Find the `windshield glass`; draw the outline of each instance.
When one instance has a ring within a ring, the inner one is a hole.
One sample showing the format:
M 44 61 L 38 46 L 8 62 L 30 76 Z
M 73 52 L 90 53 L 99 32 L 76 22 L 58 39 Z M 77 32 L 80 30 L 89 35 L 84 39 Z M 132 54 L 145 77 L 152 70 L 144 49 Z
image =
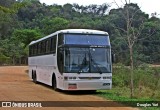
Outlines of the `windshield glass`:
M 111 64 L 110 49 L 108 48 L 65 48 L 65 59 L 64 68 L 64 72 L 75 73 L 110 73 L 111 71 Z
M 90 34 L 92 35 L 88 34 L 65 34 L 65 44 L 78 45 L 94 45 L 105 46 L 109 46 L 110 44 L 109 40 L 109 36 L 105 35 L 98 35 Z

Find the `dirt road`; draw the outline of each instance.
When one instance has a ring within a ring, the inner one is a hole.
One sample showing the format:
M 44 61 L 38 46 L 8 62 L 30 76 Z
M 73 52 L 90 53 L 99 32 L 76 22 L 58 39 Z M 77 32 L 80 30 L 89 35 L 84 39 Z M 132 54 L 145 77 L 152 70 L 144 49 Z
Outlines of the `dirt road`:
M 5 67 L 0 67 L 0 101 L 105 101 L 105 99 L 92 95 L 94 94 L 84 93 L 80 93 L 76 94 L 74 93 L 70 93 L 59 91 L 54 91 L 51 87 L 41 84 L 35 84 L 30 80 L 26 71 L 28 70 L 28 67 L 24 66 L 3 66 Z M 43 107 L 41 108 L 24 108 L 22 109 L 33 110 L 76 110 L 74 109 L 79 110 L 137 110 L 136 108 L 126 107 L 115 107 L 117 108 L 111 107 Z M 23 108 L 2 108 L 1 106 L 0 110 L 20 110 Z

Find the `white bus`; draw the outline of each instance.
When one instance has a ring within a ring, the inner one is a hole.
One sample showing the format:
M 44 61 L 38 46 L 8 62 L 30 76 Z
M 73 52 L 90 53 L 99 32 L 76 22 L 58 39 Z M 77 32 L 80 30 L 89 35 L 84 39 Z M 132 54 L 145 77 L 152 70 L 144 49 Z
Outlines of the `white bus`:
M 55 89 L 68 90 L 90 90 L 107 89 L 111 89 L 112 85 L 112 69 L 111 52 L 111 48 L 109 36 L 107 32 L 100 31 L 96 30 L 82 29 L 67 29 L 65 30 L 61 30 L 40 39 L 35 41 L 32 41 L 29 45 L 29 56 L 28 60 L 29 70 L 29 76 L 35 83 L 40 82 L 51 86 Z

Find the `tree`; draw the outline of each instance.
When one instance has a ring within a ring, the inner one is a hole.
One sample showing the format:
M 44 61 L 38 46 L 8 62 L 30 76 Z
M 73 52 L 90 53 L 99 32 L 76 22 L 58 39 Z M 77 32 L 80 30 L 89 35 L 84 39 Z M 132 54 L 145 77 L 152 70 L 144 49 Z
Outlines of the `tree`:
M 57 17 L 53 18 L 49 19 L 51 18 L 46 18 L 42 21 L 43 25 L 43 29 L 42 29 L 45 35 L 47 35 L 59 30 L 67 28 L 67 27 L 69 23 L 69 21 L 63 18 Z
M 0 20 L 0 39 L 3 39 L 8 36 L 12 34 L 10 33 L 14 30 L 12 29 L 15 28 L 18 24 L 19 23 L 14 23 L 18 21 L 18 20 L 14 18 L 16 18 L 16 14 L 20 8 L 24 6 L 26 4 L 16 2 L 15 0 L 3 0 L 1 1 L 0 2 L 0 17 L 1 15 Z
M 41 38 L 41 33 L 35 30 L 25 29 L 23 30 L 15 30 L 13 34 L 13 38 L 12 36 L 9 40 L 5 41 L 10 43 L 5 47 L 7 52 L 7 50 L 9 50 L 11 51 L 8 51 L 9 55 L 9 56 L 12 60 L 13 65 L 14 64 L 18 62 L 21 64 L 22 60 L 22 57 L 24 61 L 23 61 L 26 65 L 27 60 L 26 62 L 28 55 L 28 46 L 30 42 L 38 39 Z
M 13 34 L 13 40 L 18 41 L 16 42 L 20 42 L 24 44 L 24 48 L 25 47 L 28 45 L 29 45 L 30 42 L 38 39 L 42 37 L 40 32 L 38 32 L 35 30 L 28 29 L 24 29 L 22 30 L 15 30 Z
M 148 16 L 144 14 L 137 5 L 138 4 L 134 4 L 130 2 L 130 0 L 129 1 L 125 0 L 125 3 L 124 8 L 120 8 L 118 4 L 117 4 L 115 0 L 114 0 L 117 5 L 119 8 L 118 12 L 119 11 L 120 12 L 122 19 L 125 24 L 126 25 L 120 26 L 121 25 L 117 26 L 115 25 L 114 27 L 119 30 L 120 34 L 121 32 L 123 36 L 122 38 L 126 43 L 129 49 L 130 66 L 130 71 L 131 69 L 130 74 L 131 72 L 130 77 L 130 97 L 132 98 L 134 95 L 134 85 L 133 80 L 134 80 L 133 76 L 134 72 L 134 58 L 133 60 L 134 48 L 135 42 L 137 42 L 141 34 L 143 29 L 144 29 L 144 22 L 146 21 L 147 17 Z
M 0 65 L 4 64 L 8 64 L 10 59 L 10 58 L 5 55 L 4 54 L 4 49 L 2 48 L 0 48 Z M 2 43 L 1 41 L 0 43 Z
M 141 48 L 138 50 L 142 50 L 139 52 L 142 53 L 147 56 L 147 57 L 148 58 L 143 60 L 147 60 L 148 63 L 156 63 L 160 62 L 160 43 L 159 45 L 160 37 L 160 20 L 156 18 L 153 17 L 151 18 L 146 22 L 144 24 L 144 28 L 142 32 L 142 36 L 151 36 L 146 38 L 140 37 L 139 44 L 141 44 Z

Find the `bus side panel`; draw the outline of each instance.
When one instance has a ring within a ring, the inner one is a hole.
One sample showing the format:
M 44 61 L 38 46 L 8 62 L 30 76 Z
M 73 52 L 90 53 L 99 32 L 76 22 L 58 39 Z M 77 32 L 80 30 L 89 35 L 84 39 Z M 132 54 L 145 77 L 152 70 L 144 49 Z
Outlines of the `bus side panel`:
M 58 73 L 58 71 L 56 67 L 57 67 L 56 59 L 55 55 L 51 54 L 49 55 L 37 56 L 33 57 L 29 57 L 29 76 L 32 77 L 32 71 L 36 71 L 37 79 L 37 81 L 44 83 L 48 85 L 52 85 L 52 74 L 54 73 Z
M 29 76 L 32 80 L 32 75 L 33 71 L 35 71 L 36 70 L 35 59 L 36 58 L 30 57 L 28 59 L 29 74 Z

